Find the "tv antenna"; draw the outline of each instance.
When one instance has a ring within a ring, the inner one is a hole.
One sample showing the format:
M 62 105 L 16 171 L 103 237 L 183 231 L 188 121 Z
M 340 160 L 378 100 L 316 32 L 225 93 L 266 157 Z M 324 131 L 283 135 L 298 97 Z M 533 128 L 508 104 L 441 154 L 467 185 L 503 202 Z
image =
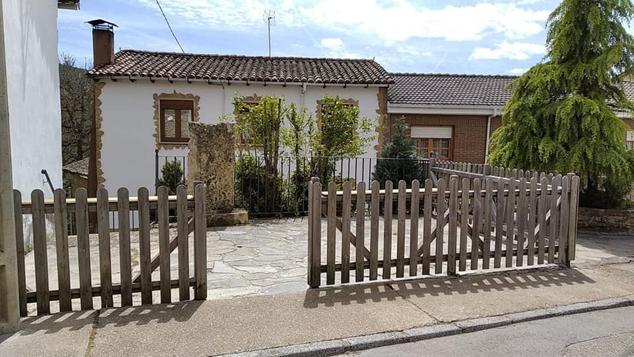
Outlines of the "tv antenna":
M 272 24 L 274 27 L 275 23 L 275 11 L 271 10 L 266 10 L 263 15 L 263 17 L 267 24 L 268 36 L 268 47 L 269 57 L 271 57 L 271 28 Z

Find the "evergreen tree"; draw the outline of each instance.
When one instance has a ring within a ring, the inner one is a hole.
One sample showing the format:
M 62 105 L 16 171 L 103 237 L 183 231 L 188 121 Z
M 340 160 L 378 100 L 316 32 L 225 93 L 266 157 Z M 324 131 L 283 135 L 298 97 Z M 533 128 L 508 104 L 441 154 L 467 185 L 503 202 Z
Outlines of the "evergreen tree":
M 503 113 L 504 124 L 492 136 L 490 160 L 492 164 L 510 167 L 563 173 L 576 172 L 582 179 L 581 204 L 592 206 L 614 206 L 622 203 L 625 193 L 630 191 L 634 174 L 634 157 L 625 147 L 626 125 L 617 117 L 616 112 L 632 113 L 634 106 L 626 97 L 623 86 L 623 79 L 632 73 L 633 66 L 634 40 L 621 23 L 630 21 L 634 12 L 631 0 L 563 0 L 547 20 L 547 54 L 543 62 L 534 66 L 514 83 L 514 92 Z
M 409 185 L 413 179 L 423 180 L 423 168 L 416 153 L 416 147 L 414 141 L 405 134 L 406 126 L 403 122 L 398 122 L 395 126 L 395 132 L 390 142 L 383 149 L 375 167 L 375 171 L 373 174 L 373 179 L 379 181 L 383 188 L 386 181 L 390 180 L 396 183 L 400 180 L 405 180 Z

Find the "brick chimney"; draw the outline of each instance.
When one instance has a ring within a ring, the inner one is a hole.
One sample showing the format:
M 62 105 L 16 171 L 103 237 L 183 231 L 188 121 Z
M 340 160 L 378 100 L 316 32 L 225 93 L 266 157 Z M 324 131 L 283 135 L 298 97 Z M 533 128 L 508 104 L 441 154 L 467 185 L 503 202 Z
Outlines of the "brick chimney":
M 92 25 L 93 49 L 93 62 L 94 67 L 111 64 L 114 63 L 114 27 L 119 27 L 115 24 L 101 19 L 96 19 L 86 22 Z

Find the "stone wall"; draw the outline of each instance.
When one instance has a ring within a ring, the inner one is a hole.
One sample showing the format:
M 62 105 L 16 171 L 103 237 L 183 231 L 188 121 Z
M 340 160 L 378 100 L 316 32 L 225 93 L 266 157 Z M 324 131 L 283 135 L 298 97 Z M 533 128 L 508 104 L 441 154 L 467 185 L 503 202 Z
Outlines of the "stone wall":
M 599 229 L 613 231 L 626 231 L 634 232 L 634 209 L 625 210 L 613 209 L 601 209 L 580 207 L 578 214 L 578 228 L 586 228 Z
M 212 125 L 190 122 L 189 127 L 190 138 L 189 143 L 189 153 L 188 160 L 189 166 L 187 179 L 190 184 L 199 181 L 207 185 L 206 196 L 207 211 L 230 212 L 234 209 L 234 185 L 235 143 L 233 125 L 228 123 L 224 123 Z M 193 190 L 192 184 L 188 189 Z

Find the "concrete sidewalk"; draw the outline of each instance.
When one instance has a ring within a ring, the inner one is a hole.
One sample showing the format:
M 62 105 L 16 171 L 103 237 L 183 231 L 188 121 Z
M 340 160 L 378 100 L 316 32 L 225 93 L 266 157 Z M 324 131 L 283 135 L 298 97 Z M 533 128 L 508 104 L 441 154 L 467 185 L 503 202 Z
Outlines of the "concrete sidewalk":
M 121 308 L 26 318 L 21 332 L 0 337 L 0 356 L 108 356 L 117 355 L 162 356 L 182 355 L 195 356 L 225 354 L 373 334 L 470 319 L 626 296 L 634 295 L 634 262 L 596 265 L 572 269 L 546 268 L 447 278 L 443 277 L 312 290 L 303 293 L 235 298 L 143 307 Z

